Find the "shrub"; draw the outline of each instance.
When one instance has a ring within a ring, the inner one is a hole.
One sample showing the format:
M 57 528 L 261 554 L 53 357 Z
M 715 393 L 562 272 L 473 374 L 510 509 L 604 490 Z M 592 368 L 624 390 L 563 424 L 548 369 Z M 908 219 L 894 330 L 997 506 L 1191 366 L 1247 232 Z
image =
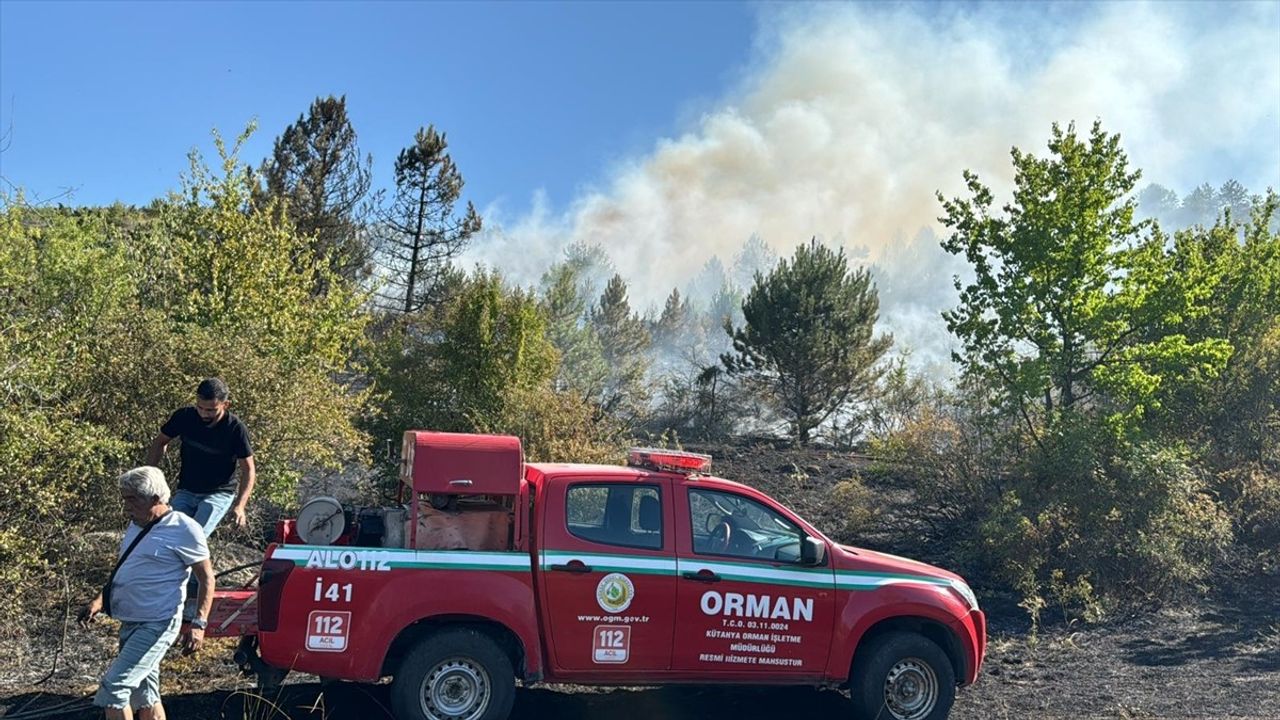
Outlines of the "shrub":
M 224 175 L 215 178 L 197 157 L 183 192 L 144 210 L 121 207 L 71 210 L 29 207 L 20 196 L 0 196 L 0 385 L 0 564 L 0 593 L 39 606 L 42 595 L 29 591 L 59 573 L 78 583 L 72 545 L 89 531 L 120 529 L 125 523 L 114 482 L 120 472 L 142 461 L 144 448 L 174 407 L 189 401 L 200 377 L 218 374 L 231 384 L 236 409 L 253 432 L 260 483 L 254 497 L 289 505 L 296 503 L 295 484 L 302 473 L 358 460 L 366 442 L 351 422 L 363 410 L 366 394 L 341 381 L 353 370 L 365 323 L 360 296 L 350 284 L 331 276 L 325 259 L 308 254 L 311 243 L 269 210 L 247 207 L 253 177 L 219 141 Z M 312 294 L 320 276 L 327 293 Z M 21 612 L 18 604 L 8 603 L 2 612 Z
M 1238 539 L 1249 551 L 1257 566 L 1264 571 L 1273 571 L 1280 567 L 1280 474 L 1260 464 L 1251 464 L 1232 469 L 1221 474 L 1218 479 L 1218 484 L 1226 500 Z
M 858 475 L 832 485 L 828 501 L 836 510 L 837 516 L 842 524 L 837 533 L 841 539 L 851 539 L 865 532 L 873 525 L 880 515 L 880 508 L 873 493 Z
M 1193 465 L 1189 450 L 1152 441 L 1132 442 L 1114 432 L 1105 420 L 1072 413 L 1052 418 L 1042 435 L 1030 440 L 1015 426 L 986 415 L 980 393 L 934 400 L 900 431 L 872 447 L 892 462 L 883 469 L 914 491 L 915 499 L 908 511 L 909 529 L 924 537 L 931 553 L 1013 589 L 1024 597 L 1024 606 L 1036 620 L 1045 608 L 1092 620 L 1110 605 L 1167 599 L 1203 583 L 1233 536 L 1227 509 L 1211 493 L 1206 476 Z M 1265 492 L 1255 487 L 1250 497 L 1265 498 Z
M 367 422 L 374 441 L 398 440 L 402 432 L 411 428 L 520 435 L 529 459 L 616 462 L 622 458 L 619 426 L 579 393 L 553 387 L 559 355 L 548 338 L 545 311 L 528 292 L 508 286 L 498 273 L 479 271 L 461 280 L 455 295 L 440 308 L 401 317 L 376 346 L 373 379 L 383 398 L 383 412 Z M 382 474 L 394 478 L 394 459 L 390 459 Z
M 978 533 L 994 572 L 1030 599 L 1037 597 L 1056 603 L 1068 613 L 1094 617 L 1108 604 L 1164 600 L 1201 584 L 1233 536 L 1225 509 L 1209 494 L 1204 477 L 1192 468 L 1185 450 L 1160 447 L 1152 443 L 1129 444 L 1113 437 L 1099 424 L 1085 418 L 1066 417 L 1042 439 L 1043 445 L 1011 479 L 1013 487 L 987 515 Z

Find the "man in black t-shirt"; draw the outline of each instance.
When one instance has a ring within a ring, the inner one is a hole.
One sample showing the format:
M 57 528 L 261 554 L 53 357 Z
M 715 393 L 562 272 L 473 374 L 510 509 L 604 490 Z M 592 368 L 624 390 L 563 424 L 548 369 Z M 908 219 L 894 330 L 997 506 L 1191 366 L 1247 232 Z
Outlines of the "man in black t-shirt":
M 170 501 L 173 509 L 191 516 L 203 529 L 208 538 L 229 509 L 237 526 L 245 525 L 245 508 L 255 483 L 255 466 L 249 434 L 243 423 L 228 410 L 230 403 L 228 386 L 220 378 L 208 378 L 199 383 L 195 405 L 176 410 L 163 426 L 148 450 L 147 465 L 158 466 L 170 441 L 181 436 L 181 465 L 177 490 Z M 235 479 L 237 466 L 240 470 L 238 487 Z

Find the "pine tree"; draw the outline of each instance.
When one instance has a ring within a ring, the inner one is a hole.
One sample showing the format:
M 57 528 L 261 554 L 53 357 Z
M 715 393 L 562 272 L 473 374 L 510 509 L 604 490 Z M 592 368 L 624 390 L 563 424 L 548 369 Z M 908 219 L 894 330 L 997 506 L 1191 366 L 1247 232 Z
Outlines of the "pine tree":
M 580 399 L 595 398 L 603 389 L 608 371 L 594 327 L 588 323 L 587 303 L 581 292 L 581 267 L 567 260 L 554 266 L 544 276 L 545 295 L 543 305 L 547 318 L 547 337 L 560 353 L 560 362 L 556 380 L 556 390 L 571 392 Z
M 645 381 L 649 363 L 647 352 L 651 341 L 643 320 L 632 311 L 627 296 L 627 285 L 621 276 L 615 274 L 606 285 L 598 304 L 591 312 L 591 324 L 599 341 L 608 371 L 606 382 L 598 401 L 601 411 L 632 422 L 643 413 L 650 395 Z
M 431 126 L 417 130 L 414 143 L 400 152 L 395 163 L 395 193 L 391 204 L 381 212 L 379 260 L 389 292 L 383 294 L 384 305 L 406 313 L 414 312 L 439 300 L 440 281 L 449 263 L 481 228 L 483 222 L 470 201 L 461 219 L 452 214 L 465 182 L 447 151 L 446 137 Z
M 355 131 L 348 118 L 345 97 L 327 97 L 314 100 L 306 116 L 302 115 L 275 140 L 272 156 L 263 163 L 261 172 L 265 179 L 267 197 L 280 201 L 299 234 L 312 237 L 311 254 L 327 256 L 329 265 L 339 276 L 349 280 L 359 279 L 367 272 L 371 253 L 363 228 L 366 202 L 371 184 L 371 156 L 361 157 Z
M 807 445 L 813 433 L 833 412 L 867 395 L 878 378 L 877 364 L 892 343 L 891 336 L 873 334 L 879 306 L 876 290 L 865 268 L 850 272 L 843 251 L 834 251 L 815 242 L 799 246 L 791 259 L 782 261 L 770 274 L 760 277 L 743 302 L 744 326 L 736 327 L 726 321 L 725 328 L 733 340 L 734 352 L 721 356 L 727 372 L 761 387 L 788 419 L 794 436 L 800 445 Z

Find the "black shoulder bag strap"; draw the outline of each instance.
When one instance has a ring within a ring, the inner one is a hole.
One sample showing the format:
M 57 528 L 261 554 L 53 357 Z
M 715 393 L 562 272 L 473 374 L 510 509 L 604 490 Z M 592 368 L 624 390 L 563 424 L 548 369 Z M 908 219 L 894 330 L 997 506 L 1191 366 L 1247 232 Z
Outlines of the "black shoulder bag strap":
M 115 576 L 120 568 L 140 542 L 155 525 L 172 513 L 172 508 L 162 515 L 148 523 L 141 530 L 118 560 L 102 590 L 103 602 L 102 612 L 106 615 L 111 616 L 111 594 Z

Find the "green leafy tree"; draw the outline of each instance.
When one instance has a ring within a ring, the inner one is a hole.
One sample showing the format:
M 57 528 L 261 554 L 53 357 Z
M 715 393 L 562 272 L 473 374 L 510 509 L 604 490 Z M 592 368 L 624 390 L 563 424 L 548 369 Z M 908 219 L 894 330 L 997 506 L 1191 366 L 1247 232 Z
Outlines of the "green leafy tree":
M 1280 395 L 1268 389 L 1276 376 L 1274 352 L 1268 352 L 1280 327 L 1280 231 L 1271 229 L 1280 199 L 1272 192 L 1264 199 L 1258 199 L 1243 222 L 1228 208 L 1213 227 L 1198 226 L 1176 233 L 1170 244 L 1171 292 L 1199 296 L 1193 311 L 1179 317 L 1180 330 L 1191 341 L 1223 340 L 1230 345 L 1231 355 L 1222 374 L 1198 377 L 1198 381 L 1161 389 L 1161 426 L 1179 437 L 1198 440 L 1212 447 L 1219 462 L 1263 461 L 1280 425 Z
M 746 322 L 740 328 L 726 322 L 725 329 L 732 336 L 734 352 L 721 357 L 729 373 L 759 385 L 789 420 L 794 437 L 802 445 L 808 445 L 814 431 L 836 410 L 864 397 L 878 378 L 877 363 L 892 344 L 891 336 L 874 334 L 879 305 L 876 290 L 866 269 L 850 271 L 843 250 L 835 251 L 815 242 L 799 246 L 790 260 L 784 260 L 767 275 L 758 275 L 741 308 Z
M 546 320 L 534 296 L 520 289 L 507 289 L 498 273 L 477 272 L 451 306 L 447 314 L 439 350 L 441 379 L 447 392 L 445 406 L 462 420 L 477 428 L 493 427 L 502 418 L 511 392 L 516 389 L 548 386 L 554 375 L 557 355 L 546 335 Z
M 461 281 L 453 294 L 438 309 L 399 316 L 393 329 L 378 344 L 372 376 L 384 399 L 382 412 L 369 423 L 375 443 L 397 445 L 400 434 L 409 429 L 424 428 L 464 432 L 514 433 L 522 438 L 527 457 L 545 460 L 571 458 L 584 461 L 614 459 L 618 456 L 618 429 L 594 416 L 594 406 L 575 392 L 555 389 L 558 354 L 549 337 L 544 307 L 532 293 L 508 287 L 497 273 L 478 270 Z
M 372 177 L 372 157 L 360 155 L 356 133 L 348 117 L 345 98 L 330 96 L 313 100 L 307 114 L 288 126 L 275 141 L 272 154 L 263 164 L 262 171 L 267 195 L 279 202 L 278 206 L 289 214 L 297 233 L 313 238 L 308 256 L 325 256 L 336 274 L 348 280 L 360 280 L 368 270 L 372 255 L 364 228 L 364 218 Z
M 418 313 L 401 317 L 395 330 L 381 345 L 374 380 L 386 395 L 384 415 L 379 424 L 380 439 L 397 438 L 405 429 L 422 428 L 464 432 L 493 427 L 506 413 L 507 403 L 516 389 L 549 386 L 556 369 L 557 354 L 546 335 L 546 319 L 535 298 L 521 290 L 507 288 L 498 274 L 479 270 L 465 279 L 455 295 L 436 313 Z
M 1201 295 L 1188 289 L 1170 291 L 1171 268 L 1159 232 L 1144 233 L 1145 225 L 1134 220 L 1136 201 L 1128 196 L 1140 174 L 1130 171 L 1118 135 L 1107 135 L 1096 122 L 1087 139 L 1054 124 L 1047 159 L 1012 150 L 1016 190 L 1001 216 L 992 212 L 993 194 L 973 173 L 965 171 L 969 198 L 948 200 L 938 195 L 947 214 L 941 220 L 952 232 L 942 245 L 948 252 L 964 256 L 973 270 L 973 281 L 956 280 L 961 305 L 944 314 L 949 330 L 963 342 L 963 351 L 952 355 L 965 371 L 994 379 L 1038 441 L 1038 428 L 1057 412 L 1073 412 L 1083 402 L 1101 402 L 1107 394 L 1125 400 L 1121 413 L 1138 418 L 1162 387 L 1220 371 L 1230 349 L 1221 339 L 1190 340 L 1176 328 L 1179 318 L 1195 311 Z
M 121 520 L 115 496 L 114 477 L 141 460 L 146 443 L 172 408 L 190 401 L 192 388 L 201 377 L 219 373 L 232 385 L 236 410 L 253 430 L 261 486 L 255 497 L 291 506 L 296 500 L 296 481 L 304 474 L 336 470 L 359 461 L 366 442 L 351 421 L 364 412 L 366 393 L 338 380 L 360 371 L 353 359 L 364 334 L 363 296 L 333 272 L 325 258 L 311 254 L 311 239 L 297 234 L 280 212 L 249 202 L 258 180 L 216 136 L 223 173 L 214 173 L 195 155 L 182 191 L 147 208 L 31 208 L 19 197 L 4 197 L 0 209 L 0 389 L 0 563 L 3 588 L 33 589 L 50 573 L 62 569 L 76 582 L 100 582 L 103 577 L 77 576 L 77 562 L 97 562 L 87 531 L 119 529 Z M 21 611 L 22 602 L 0 609 L 0 617 Z M 322 297 L 312 293 L 319 279 L 331 289 Z M 39 593 L 17 593 L 20 598 L 40 598 Z
M 149 361 L 147 367 L 171 367 L 171 374 L 159 378 L 170 406 L 189 401 L 191 389 L 201 376 L 221 375 L 232 388 L 237 411 L 253 431 L 262 493 L 286 505 L 294 503 L 296 482 L 308 472 L 334 471 L 360 458 L 367 439 L 353 426 L 353 419 L 362 413 L 368 395 L 341 380 L 359 369 L 356 357 L 362 347 L 368 315 L 362 310 L 366 297 L 334 271 L 326 256 L 315 254 L 310 236 L 302 235 L 272 205 L 258 206 L 250 202 L 257 180 L 237 156 L 252 127 L 229 150 L 215 132 L 222 174 L 215 174 L 195 155 L 182 193 L 157 206 L 155 230 L 130 241 L 146 255 L 143 285 L 151 288 L 143 304 L 163 315 L 150 330 L 130 339 L 132 349 Z M 156 381 L 144 382 L 134 367 L 114 388 L 153 387 Z M 148 409 L 156 414 L 137 427 L 154 428 L 167 410 Z M 329 289 L 323 296 L 313 294 L 318 285 Z M 126 396 L 118 398 L 121 406 L 129 406 Z M 167 324 L 168 336 L 159 332 Z
M 96 398 L 80 394 L 96 363 L 107 357 L 118 327 L 129 320 L 133 290 L 128 279 L 128 260 L 121 247 L 108 242 L 105 219 L 27 205 L 22 194 L 0 196 L 0 368 L 0 588 L 11 601 L 0 608 L 0 636 L 8 638 L 24 624 L 17 619 L 28 605 L 42 596 L 35 590 L 67 562 L 67 541 L 79 533 L 69 532 L 66 525 L 106 522 L 112 509 L 84 498 L 97 496 L 104 485 L 102 478 L 127 459 L 129 448 L 113 429 L 90 421 L 84 416 L 95 406 Z
M 448 153 L 446 137 L 432 126 L 418 129 L 413 143 L 399 153 L 395 165 L 395 190 L 390 205 L 381 212 L 381 220 L 377 229 L 380 236 L 379 259 L 386 290 L 381 296 L 385 306 L 406 313 L 415 311 L 440 300 L 441 281 L 451 261 L 482 226 L 481 218 L 469 201 L 461 218 L 454 215 L 454 207 L 460 198 L 464 181 Z

